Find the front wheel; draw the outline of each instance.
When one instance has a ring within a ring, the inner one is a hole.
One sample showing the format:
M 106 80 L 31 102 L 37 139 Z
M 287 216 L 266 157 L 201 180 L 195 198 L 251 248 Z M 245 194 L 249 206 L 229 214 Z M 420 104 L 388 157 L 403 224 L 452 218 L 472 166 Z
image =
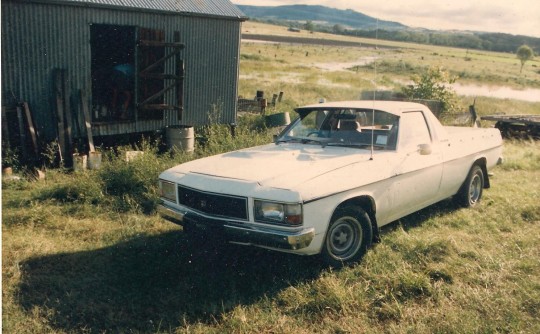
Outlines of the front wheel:
M 339 267 L 359 261 L 371 245 L 373 233 L 371 220 L 366 212 L 359 208 L 351 206 L 338 208 L 334 214 L 326 235 L 321 254 L 324 261 L 332 267 Z
M 464 207 L 472 207 L 476 206 L 481 199 L 485 181 L 484 177 L 484 173 L 481 167 L 475 164 L 471 169 L 464 183 L 458 192 L 455 196 L 456 203 Z

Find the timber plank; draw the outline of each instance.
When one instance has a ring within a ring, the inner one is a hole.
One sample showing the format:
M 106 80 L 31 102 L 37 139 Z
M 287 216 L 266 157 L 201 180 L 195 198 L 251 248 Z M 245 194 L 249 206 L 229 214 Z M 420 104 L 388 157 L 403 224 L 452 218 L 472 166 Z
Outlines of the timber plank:
M 82 109 L 88 141 L 89 147 L 89 151 L 94 153 L 95 149 L 95 148 L 93 140 L 93 136 L 91 126 L 91 121 L 89 111 L 87 93 L 83 90 L 80 91 L 81 103 Z

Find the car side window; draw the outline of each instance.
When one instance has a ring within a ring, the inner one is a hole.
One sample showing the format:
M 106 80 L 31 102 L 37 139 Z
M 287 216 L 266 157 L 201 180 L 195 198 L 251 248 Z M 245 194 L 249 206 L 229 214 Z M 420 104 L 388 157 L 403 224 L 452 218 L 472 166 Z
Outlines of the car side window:
M 400 131 L 401 133 L 400 138 L 401 144 L 400 142 L 400 147 L 413 148 L 421 144 L 431 144 L 431 138 L 430 133 L 425 119 L 423 113 L 419 111 L 409 112 L 403 113 L 400 122 Z

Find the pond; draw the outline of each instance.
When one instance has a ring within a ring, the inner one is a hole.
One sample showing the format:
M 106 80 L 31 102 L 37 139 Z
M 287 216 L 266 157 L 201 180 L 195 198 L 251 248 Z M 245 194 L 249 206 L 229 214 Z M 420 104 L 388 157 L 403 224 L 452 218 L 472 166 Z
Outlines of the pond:
M 455 83 L 452 87 L 458 95 L 471 96 L 481 96 L 505 99 L 514 99 L 532 102 L 540 102 L 540 89 L 529 88 L 520 90 L 505 86 L 490 86 L 468 85 Z

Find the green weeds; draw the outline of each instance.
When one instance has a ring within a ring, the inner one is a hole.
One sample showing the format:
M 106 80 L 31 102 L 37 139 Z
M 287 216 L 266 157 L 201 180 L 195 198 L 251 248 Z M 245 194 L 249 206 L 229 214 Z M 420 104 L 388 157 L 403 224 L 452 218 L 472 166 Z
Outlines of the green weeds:
M 65 169 L 47 170 L 47 180 L 38 183 L 34 186 L 24 177 L 19 182 L 4 182 L 3 189 L 14 191 L 24 189 L 32 189 L 25 199 L 21 199 L 20 205 L 27 205 L 33 202 L 57 204 L 66 204 L 89 205 L 116 212 L 133 212 L 152 213 L 159 200 L 157 192 L 157 176 L 163 171 L 177 164 L 197 158 L 267 143 L 272 140 L 271 133 L 266 128 L 262 116 L 247 116 L 239 119 L 239 123 L 234 130 L 228 125 L 217 124 L 217 119 L 213 121 L 211 125 L 197 129 L 200 135 L 206 140 L 197 145 L 196 153 L 187 153 L 179 151 L 165 152 L 159 152 L 159 143 L 151 143 L 145 140 L 135 146 L 126 146 L 102 151 L 103 157 L 101 168 L 97 170 L 87 170 L 83 172 L 71 172 Z M 134 150 L 141 153 L 128 160 L 127 153 Z M 219 113 L 214 115 L 219 118 Z

